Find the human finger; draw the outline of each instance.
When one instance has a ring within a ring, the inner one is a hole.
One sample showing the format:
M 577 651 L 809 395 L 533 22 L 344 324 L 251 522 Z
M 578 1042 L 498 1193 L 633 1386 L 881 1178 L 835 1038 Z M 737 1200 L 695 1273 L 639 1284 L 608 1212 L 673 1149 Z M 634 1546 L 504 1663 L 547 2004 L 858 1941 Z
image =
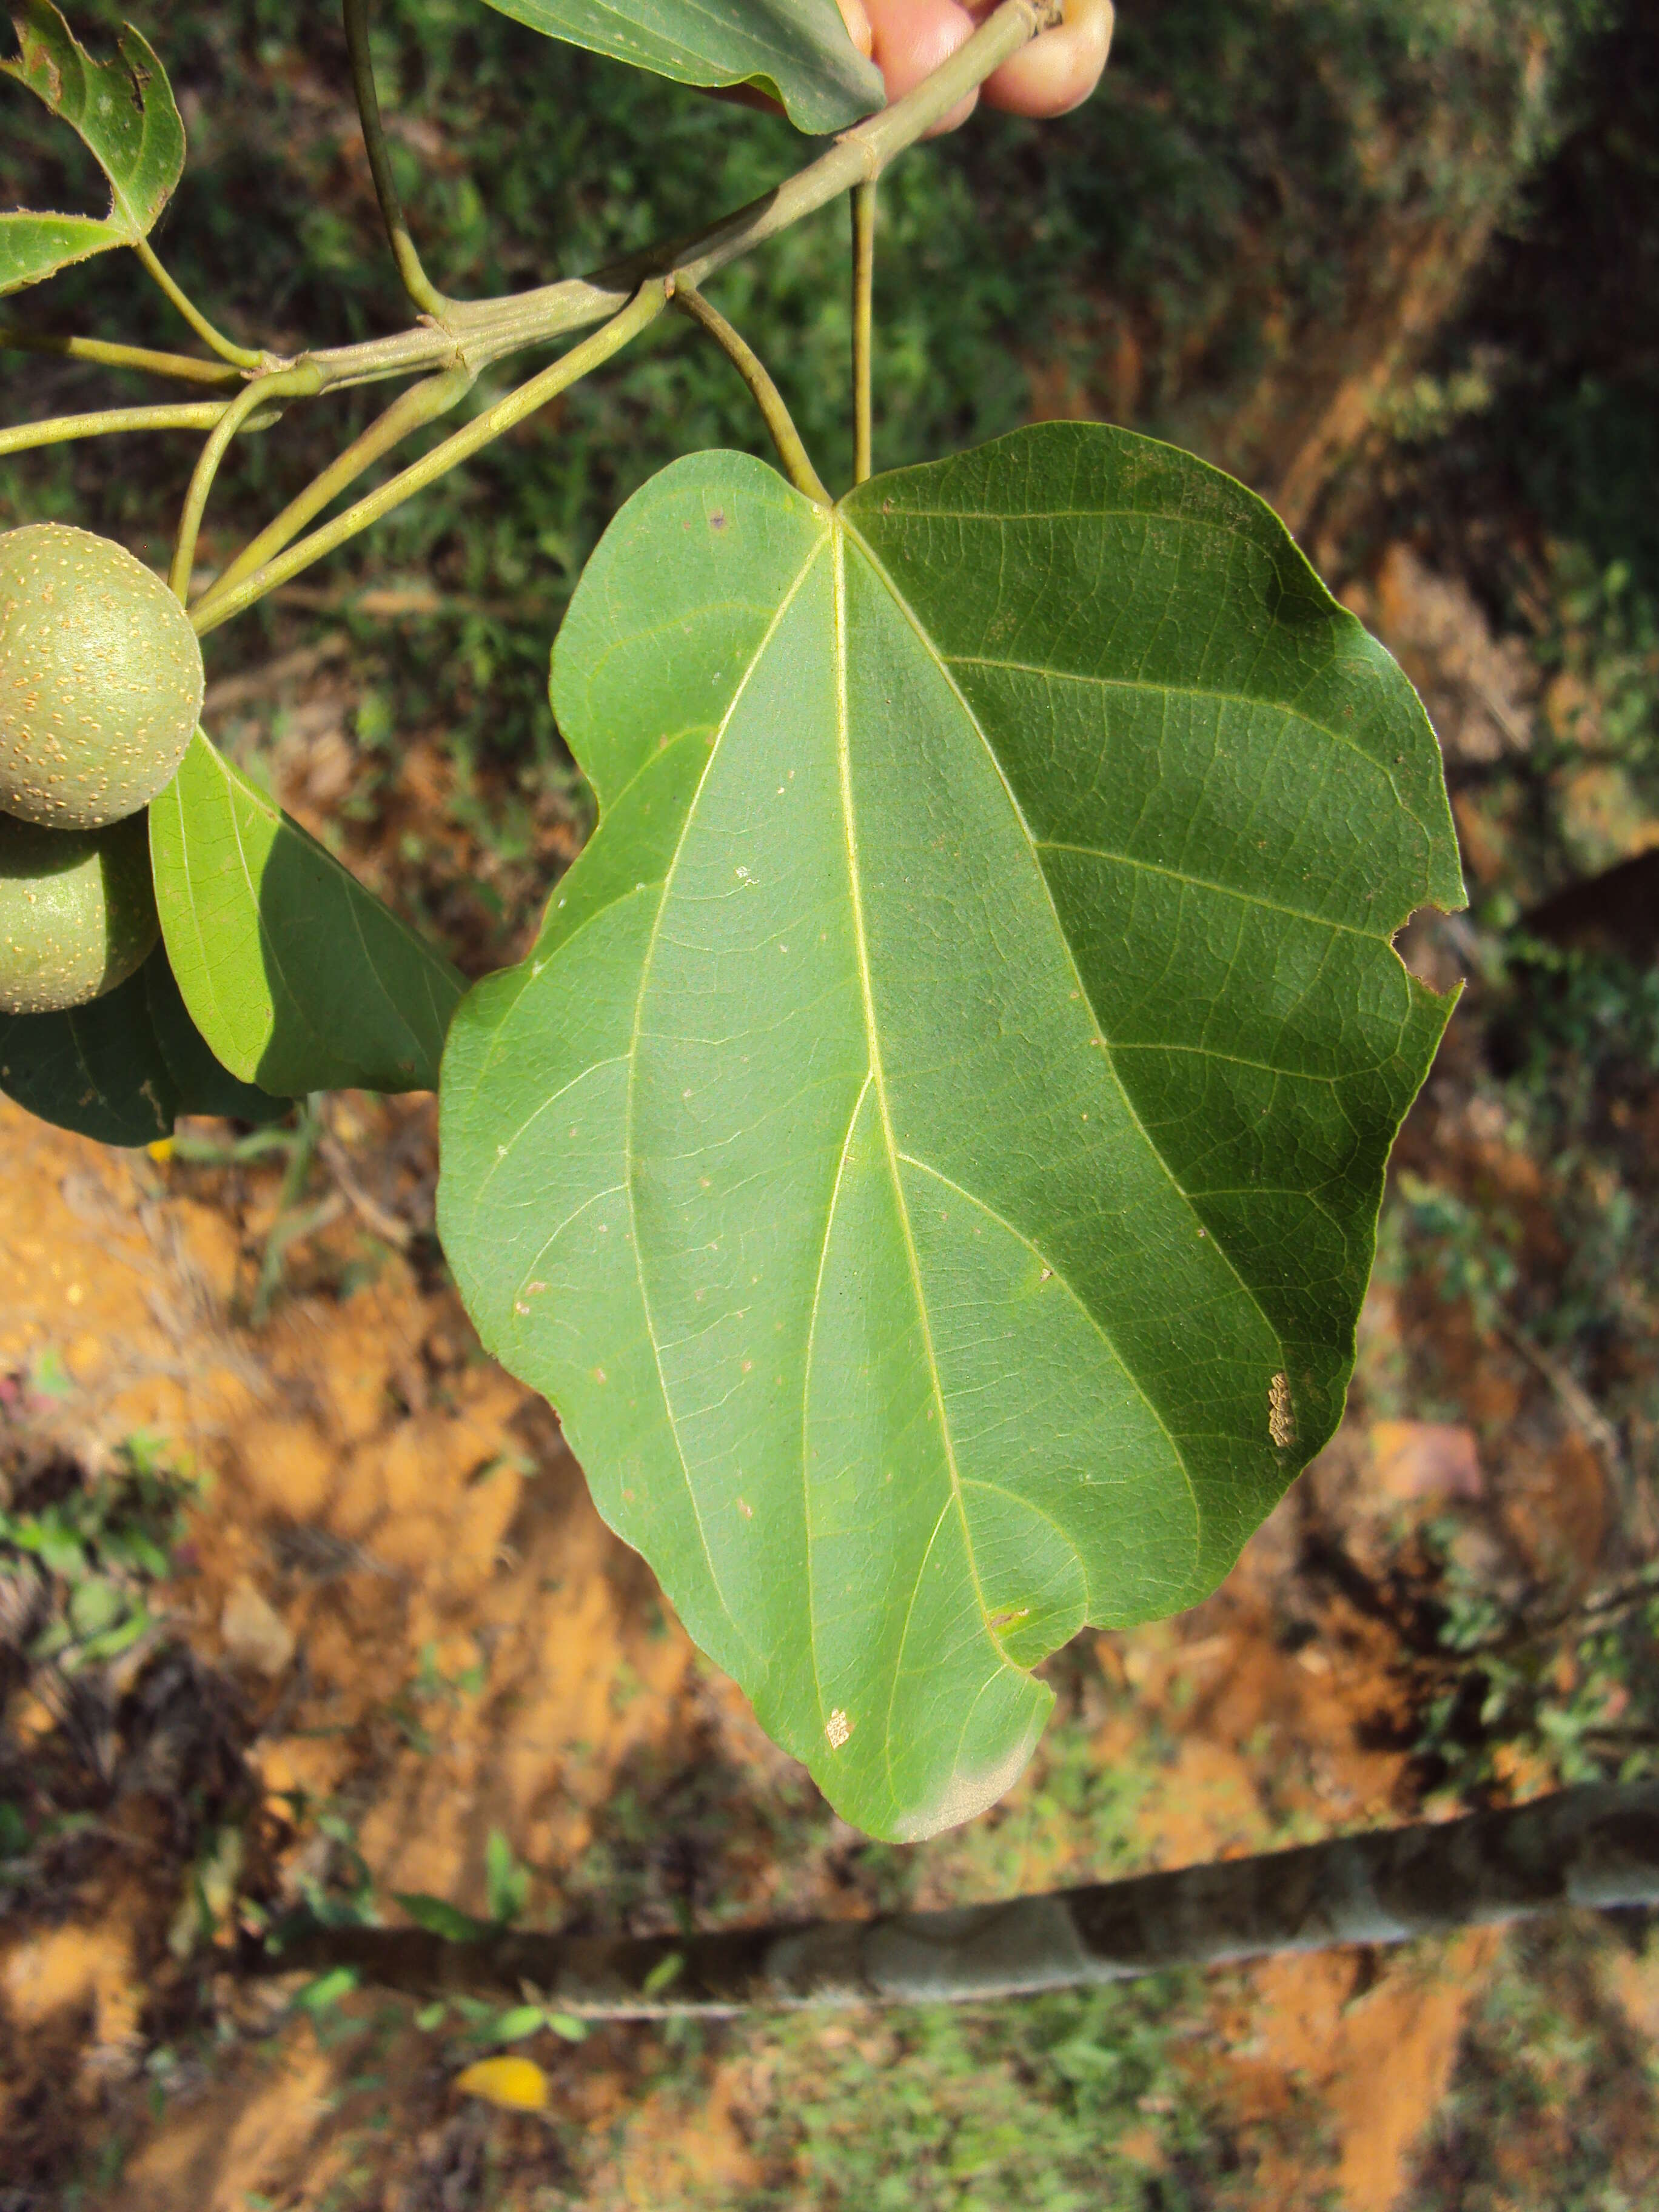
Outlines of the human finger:
M 981 88 L 988 105 L 1012 113 L 1037 119 L 1063 115 L 1089 99 L 1106 66 L 1114 29 L 1114 0 L 1066 0 L 1062 21 L 1024 46 L 987 80 Z
M 882 72 L 890 103 L 902 97 L 964 45 L 978 27 L 976 16 L 957 0 L 839 0 L 854 43 L 860 43 L 854 9 L 866 16 L 871 43 L 867 50 Z M 972 113 L 979 97 L 976 90 L 970 93 L 926 134 L 931 137 L 956 129 Z

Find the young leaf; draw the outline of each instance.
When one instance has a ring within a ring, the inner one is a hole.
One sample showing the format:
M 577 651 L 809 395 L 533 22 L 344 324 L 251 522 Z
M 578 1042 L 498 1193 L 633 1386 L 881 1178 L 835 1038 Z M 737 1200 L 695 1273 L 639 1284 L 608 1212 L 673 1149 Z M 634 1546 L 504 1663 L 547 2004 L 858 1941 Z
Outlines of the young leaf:
M 487 1835 L 485 1852 L 485 1871 L 488 1908 L 491 1922 L 500 1924 L 511 1923 L 522 1914 L 528 1898 L 531 1880 L 529 1869 L 520 1863 L 504 1832 L 493 1827 Z
M 984 1809 L 1021 1771 L 1052 1700 L 1031 1669 L 1085 1623 L 1119 1626 L 1185 1607 L 1209 1590 L 1340 1413 L 1389 1148 L 1450 1012 L 1397 958 L 1390 938 L 1419 904 L 1463 902 L 1436 740 L 1405 677 L 1319 583 L 1270 509 L 1219 471 L 1152 441 L 1097 425 L 1045 424 L 949 462 L 874 479 L 827 514 L 754 459 L 704 453 L 664 471 L 615 520 L 583 577 L 554 652 L 555 711 L 605 805 L 602 827 L 559 889 L 530 958 L 475 988 L 455 1020 L 445 1068 L 440 1221 L 447 1255 L 487 1345 L 555 1401 L 607 1520 L 653 1564 L 682 1619 L 847 1818 L 894 1839 L 922 1837 Z
M 187 1015 L 163 946 L 159 943 L 138 970 L 114 991 L 68 1012 L 0 1018 L 0 1089 L 39 1117 L 103 1142 L 134 1147 L 165 1138 L 180 1113 L 218 1115 L 257 1124 L 281 1118 L 291 1102 L 240 1081 L 218 1062 Z
M 685 83 L 717 87 L 749 83 L 779 100 L 799 130 L 817 134 L 845 129 L 884 103 L 881 72 L 853 44 L 835 0 L 489 0 L 499 11 L 552 37 Z
M 0 64 L 0 71 L 23 84 L 74 129 L 100 163 L 111 186 L 111 204 L 106 216 L 15 211 L 0 214 L 0 295 L 27 286 L 97 252 L 134 243 L 152 229 L 183 172 L 185 134 L 162 66 L 144 38 L 129 25 L 118 34 L 118 59 L 99 63 L 79 44 L 61 12 L 47 0 L 22 0 L 13 18 L 19 41 L 18 57 Z
M 151 852 L 163 935 L 185 1007 L 219 1060 L 238 1077 L 284 1095 L 349 1085 L 393 1092 L 434 1086 L 447 1025 L 463 988 L 456 971 L 357 882 L 330 853 L 235 769 L 198 732 L 174 779 L 150 805 Z

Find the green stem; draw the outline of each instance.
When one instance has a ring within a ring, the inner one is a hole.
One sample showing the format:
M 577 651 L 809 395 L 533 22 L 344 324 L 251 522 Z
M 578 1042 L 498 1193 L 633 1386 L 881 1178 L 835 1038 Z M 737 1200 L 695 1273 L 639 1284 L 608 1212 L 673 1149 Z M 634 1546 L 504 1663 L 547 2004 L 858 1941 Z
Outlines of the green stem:
M 805 495 L 827 507 L 834 504 L 815 469 L 780 392 L 761 360 L 730 322 L 696 290 L 683 285 L 675 289 L 674 303 L 714 337 L 744 379 L 758 405 L 790 480 Z
M 280 1284 L 286 1247 L 305 1231 L 305 1218 L 294 1218 L 313 1164 L 323 1131 L 322 1109 L 324 1093 L 312 1092 L 305 1098 L 295 1128 L 289 1139 L 289 1156 L 280 1186 L 276 1212 L 262 1255 L 259 1275 L 250 1313 L 251 1322 L 258 1328 L 266 1320 Z
M 760 198 L 688 240 L 665 242 L 603 270 L 509 297 L 452 305 L 444 328 L 427 323 L 387 337 L 307 353 L 332 389 L 453 364 L 463 355 L 478 370 L 523 348 L 545 343 L 617 314 L 647 277 L 666 276 L 699 289 L 721 268 L 828 204 L 861 181 L 870 181 L 1030 39 L 1060 18 L 1060 0 L 1004 0 L 969 41 L 912 92 L 837 138 L 826 153 Z
M 860 185 L 877 179 L 888 165 L 1029 40 L 1061 17 L 1061 0 L 1003 0 L 968 42 L 910 93 L 837 138 L 827 152 L 765 194 L 687 240 L 665 242 L 592 274 L 495 300 L 445 303 L 446 316 L 384 337 L 337 347 L 311 349 L 293 359 L 236 347 L 207 323 L 165 270 L 145 240 L 137 248 L 145 267 L 198 335 L 227 362 L 250 371 L 284 369 L 301 361 L 319 371 L 323 389 L 341 389 L 469 363 L 477 372 L 519 350 L 545 344 L 617 315 L 648 277 L 666 276 L 699 289 L 720 269 Z
M 192 303 L 162 264 L 146 238 L 141 237 L 135 243 L 135 249 L 143 267 L 198 337 L 222 359 L 241 369 L 258 371 L 264 366 L 264 358 L 259 352 L 239 346 L 223 336 Z
M 0 456 L 49 445 L 119 432 L 168 429 L 213 429 L 234 402 L 204 401 L 107 410 L 44 420 L 0 431 Z
M 210 610 L 198 608 L 191 616 L 199 634 L 205 635 L 352 538 L 523 420 L 615 354 L 661 313 L 671 295 L 672 280 L 656 278 L 641 286 L 631 302 L 598 331 L 392 479 L 245 580 Z
M 107 366 L 155 374 L 183 381 L 221 385 L 236 381 L 239 372 L 228 363 L 209 362 L 189 356 L 78 337 L 35 332 L 0 325 L 0 349 L 77 359 Z
M 209 494 L 224 453 L 248 416 L 267 401 L 283 397 L 307 395 L 320 388 L 313 372 L 298 368 L 256 380 L 224 407 L 204 446 L 190 483 L 179 526 L 169 580 L 171 587 L 182 604 L 187 601 L 198 536 Z
M 354 88 L 373 179 L 391 248 L 405 290 L 416 307 L 441 321 L 452 304 L 425 274 L 404 216 L 392 169 L 390 152 L 382 124 L 369 47 L 366 0 L 343 0 L 343 21 Z
M 447 413 L 472 387 L 471 372 L 459 369 L 440 374 L 406 391 L 248 544 L 198 601 L 194 613 L 204 617 L 242 581 L 286 547 L 307 523 L 365 471 L 416 428 Z
M 854 185 L 851 197 L 854 257 L 853 356 L 855 483 L 862 484 L 872 475 L 872 368 L 873 328 L 873 281 L 878 185 L 874 179 Z

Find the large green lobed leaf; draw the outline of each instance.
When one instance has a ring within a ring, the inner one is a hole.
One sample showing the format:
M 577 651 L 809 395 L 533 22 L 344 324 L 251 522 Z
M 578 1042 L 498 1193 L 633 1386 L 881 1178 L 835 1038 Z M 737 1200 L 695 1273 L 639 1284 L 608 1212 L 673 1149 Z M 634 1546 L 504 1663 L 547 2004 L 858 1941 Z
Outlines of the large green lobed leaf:
M 455 969 L 354 878 L 339 861 L 226 759 L 198 729 L 175 776 L 150 805 L 149 824 L 157 907 L 172 969 L 191 1018 L 220 1061 L 242 1080 L 286 1096 L 348 1085 L 393 1092 L 434 1087 L 448 1022 L 464 988 Z
M 99 63 L 76 40 L 62 13 L 47 0 L 22 0 L 13 17 L 20 46 L 16 59 L 0 62 L 0 73 L 17 79 L 73 128 L 100 163 L 111 188 L 111 206 L 106 217 L 20 210 L 0 214 L 0 295 L 37 283 L 70 264 L 111 248 L 134 244 L 155 226 L 182 173 L 185 148 L 182 123 L 162 66 L 146 40 L 130 25 L 118 36 L 118 59 Z
M 815 135 L 847 128 L 884 103 L 881 72 L 853 44 L 835 0 L 489 0 L 499 11 L 550 36 L 682 82 L 714 88 L 747 83 L 778 100 L 798 128 Z
M 441 1231 L 485 1343 L 555 1401 L 607 1520 L 651 1561 L 686 1624 L 848 1820 L 889 1838 L 919 1838 L 984 1809 L 1020 1772 L 1052 1700 L 1031 1668 L 1079 1628 L 1162 1616 L 1203 1596 L 1340 1416 L 1389 1144 L 1431 1060 L 1450 1006 L 1407 974 L 1390 938 L 1417 906 L 1463 902 L 1436 740 L 1407 679 L 1319 583 L 1268 508 L 1218 471 L 1156 442 L 1101 426 L 1048 424 L 948 462 L 875 479 L 826 514 L 751 459 L 708 453 L 666 469 L 623 509 L 588 566 L 554 651 L 555 711 L 605 806 L 601 830 L 559 888 L 531 957 L 473 988 L 455 1019 L 444 1066 Z

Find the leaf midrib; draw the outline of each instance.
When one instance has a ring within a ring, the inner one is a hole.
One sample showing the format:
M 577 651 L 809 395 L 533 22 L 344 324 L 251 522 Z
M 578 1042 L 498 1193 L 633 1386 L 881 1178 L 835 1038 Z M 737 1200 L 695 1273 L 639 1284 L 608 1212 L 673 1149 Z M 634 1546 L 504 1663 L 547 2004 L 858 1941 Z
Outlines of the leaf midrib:
M 832 520 L 835 545 L 835 649 L 837 766 L 855 947 L 871 1082 L 880 1117 L 889 1171 L 903 1241 L 915 1310 L 938 1419 L 953 1504 L 960 1522 L 969 1578 L 985 1633 L 1002 1665 L 1012 1664 L 992 1636 L 965 1500 L 907 1197 L 903 1188 L 881 1052 L 868 948 L 851 775 L 845 574 L 846 529 Z M 892 1715 L 902 1673 L 902 1656 L 927 1559 L 915 1581 L 893 1667 L 882 1735 L 882 1751 L 890 1790 L 897 1799 L 897 1784 L 892 1770 Z M 937 1522 L 927 1551 L 939 1534 Z

